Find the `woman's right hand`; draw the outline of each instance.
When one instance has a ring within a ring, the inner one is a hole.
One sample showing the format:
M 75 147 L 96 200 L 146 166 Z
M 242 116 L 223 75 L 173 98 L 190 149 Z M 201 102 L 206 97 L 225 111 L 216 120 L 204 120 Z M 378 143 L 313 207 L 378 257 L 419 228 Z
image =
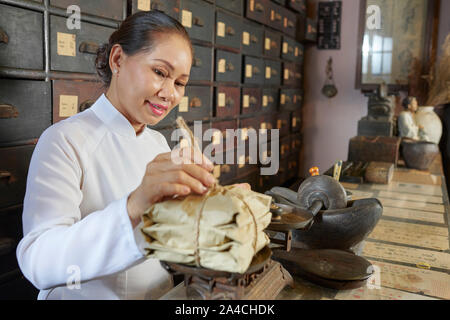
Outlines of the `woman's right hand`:
M 184 148 L 179 156 L 172 152 L 160 154 L 147 165 L 145 174 L 140 185 L 129 195 L 127 203 L 128 214 L 134 228 L 141 220 L 141 216 L 150 206 L 167 198 L 178 196 L 185 196 L 191 193 L 203 194 L 207 192 L 208 188 L 213 186 L 216 180 L 210 172 L 215 168 L 212 162 L 203 155 L 196 153 L 190 148 Z

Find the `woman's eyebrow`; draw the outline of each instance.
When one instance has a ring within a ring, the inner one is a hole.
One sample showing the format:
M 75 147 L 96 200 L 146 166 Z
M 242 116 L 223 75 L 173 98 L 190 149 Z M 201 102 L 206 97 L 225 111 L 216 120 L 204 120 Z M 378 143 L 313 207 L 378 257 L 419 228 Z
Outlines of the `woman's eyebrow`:
M 173 71 L 175 70 L 175 69 L 172 64 L 171 64 L 167 61 L 163 59 L 154 59 L 154 60 L 163 62 L 164 63 Z M 186 74 L 182 74 L 183 77 L 188 77 L 190 76 Z

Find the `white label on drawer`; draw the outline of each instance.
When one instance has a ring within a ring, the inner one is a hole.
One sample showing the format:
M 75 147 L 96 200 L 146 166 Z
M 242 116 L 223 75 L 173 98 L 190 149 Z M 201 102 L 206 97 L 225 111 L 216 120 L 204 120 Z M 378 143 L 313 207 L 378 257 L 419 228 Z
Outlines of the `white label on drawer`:
M 275 11 L 273 10 L 271 10 L 270 18 L 272 22 L 275 18 Z
M 221 143 L 222 137 L 221 132 L 219 131 L 214 131 L 213 136 L 213 137 L 212 141 L 213 145 L 219 145 Z
M 254 0 L 250 0 L 250 5 L 249 8 L 250 6 L 250 11 L 254 11 Z
M 191 28 L 192 26 L 192 12 L 186 10 L 182 10 L 182 24 L 184 27 Z
M 270 50 L 271 48 L 271 39 L 266 37 L 265 40 L 265 50 Z
M 179 112 L 188 112 L 189 97 L 185 96 L 181 99 L 181 100 L 179 104 Z
M 266 67 L 265 72 L 265 77 L 266 79 L 270 79 L 271 77 L 271 69 L 270 67 Z
M 299 48 L 297 47 L 295 47 L 295 52 L 294 53 L 295 57 L 297 57 L 299 53 Z
M 244 31 L 242 37 L 242 43 L 245 45 L 250 45 L 250 35 L 249 33 Z
M 218 96 L 218 107 L 225 107 L 226 103 L 226 94 L 224 93 L 219 93 Z
M 248 129 L 246 128 L 242 128 L 241 131 L 241 140 L 243 141 L 247 140 L 248 136 Z
M 226 71 L 226 59 L 219 59 L 218 66 L 218 72 L 221 73 L 225 73 Z
M 219 165 L 215 165 L 217 166 L 214 166 L 213 174 L 215 178 L 219 178 L 221 173 L 221 166 Z
M 278 119 L 280 120 L 277 120 L 277 129 L 281 129 L 282 125 L 282 120 Z
M 287 28 L 288 22 L 288 20 L 285 16 L 284 21 L 284 28 Z
M 68 95 L 60 95 L 59 112 L 59 116 L 62 117 L 69 117 L 76 114 L 78 109 L 78 96 Z
M 225 37 L 225 30 L 226 26 L 225 23 L 221 22 L 218 22 L 217 25 L 217 36 L 221 37 Z
M 288 52 L 288 44 L 287 42 L 283 42 L 283 49 L 282 47 L 283 54 L 287 54 Z
M 248 108 L 250 103 L 250 96 L 248 95 L 243 95 L 243 106 L 244 108 Z
M 286 96 L 285 94 L 281 94 L 280 101 L 281 104 L 285 104 Z
M 149 0 L 138 0 L 137 6 L 138 10 L 145 11 L 150 11 L 151 9 L 151 1 Z
M 70 56 L 75 57 L 76 55 L 76 36 L 75 34 L 71 34 L 59 32 L 57 32 L 57 54 L 63 56 Z
M 297 119 L 296 117 L 293 117 L 292 122 L 292 127 L 296 127 Z
M 267 126 L 265 122 L 262 122 L 260 125 L 260 132 L 261 134 L 265 134 L 267 130 Z
M 241 155 L 238 160 L 239 168 L 241 168 L 245 166 L 245 156 L 243 155 Z
M 288 69 L 284 69 L 284 80 L 288 80 L 289 78 L 289 70 Z
M 267 107 L 268 105 L 268 97 L 269 96 L 265 95 L 263 97 L 263 104 L 262 102 L 263 107 Z
M 245 74 L 246 78 L 252 78 L 252 65 L 248 64 L 246 65 Z

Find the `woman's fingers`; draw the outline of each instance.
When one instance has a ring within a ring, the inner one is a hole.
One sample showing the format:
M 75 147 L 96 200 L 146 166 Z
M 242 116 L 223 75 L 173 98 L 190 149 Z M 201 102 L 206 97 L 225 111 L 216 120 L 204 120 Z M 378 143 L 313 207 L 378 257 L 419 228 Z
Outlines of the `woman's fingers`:
M 175 183 L 162 183 L 160 186 L 160 191 L 161 197 L 186 196 L 185 195 L 191 194 L 191 189 L 187 186 L 183 184 Z
M 200 194 L 204 194 L 208 189 L 198 180 L 193 177 L 184 171 L 180 170 L 175 170 L 177 171 L 171 171 L 166 173 L 167 177 L 166 181 L 173 183 L 180 184 L 184 185 L 188 187 L 193 191 Z
M 213 163 L 203 154 L 197 149 L 190 147 L 186 147 L 179 149 L 174 149 L 171 153 L 171 160 L 176 164 L 190 164 L 194 163 L 202 167 L 208 171 L 213 171 L 214 167 Z

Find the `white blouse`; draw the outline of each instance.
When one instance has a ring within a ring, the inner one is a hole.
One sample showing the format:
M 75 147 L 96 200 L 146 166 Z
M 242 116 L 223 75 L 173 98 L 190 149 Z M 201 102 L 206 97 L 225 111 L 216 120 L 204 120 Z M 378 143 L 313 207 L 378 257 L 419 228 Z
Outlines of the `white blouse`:
M 34 151 L 29 168 L 23 214 L 23 225 L 24 237 L 18 245 L 17 254 L 19 265 L 25 277 L 41 290 L 37 299 L 156 299 L 173 287 L 172 278 L 161 266 L 158 260 L 144 258 L 145 243 L 139 225 L 133 230 L 127 211 L 127 197 L 141 183 L 147 164 L 159 154 L 171 151 L 166 140 L 159 132 L 147 128 L 137 136 L 129 121 L 102 95 L 93 106 L 85 111 L 51 126 L 42 134 Z

